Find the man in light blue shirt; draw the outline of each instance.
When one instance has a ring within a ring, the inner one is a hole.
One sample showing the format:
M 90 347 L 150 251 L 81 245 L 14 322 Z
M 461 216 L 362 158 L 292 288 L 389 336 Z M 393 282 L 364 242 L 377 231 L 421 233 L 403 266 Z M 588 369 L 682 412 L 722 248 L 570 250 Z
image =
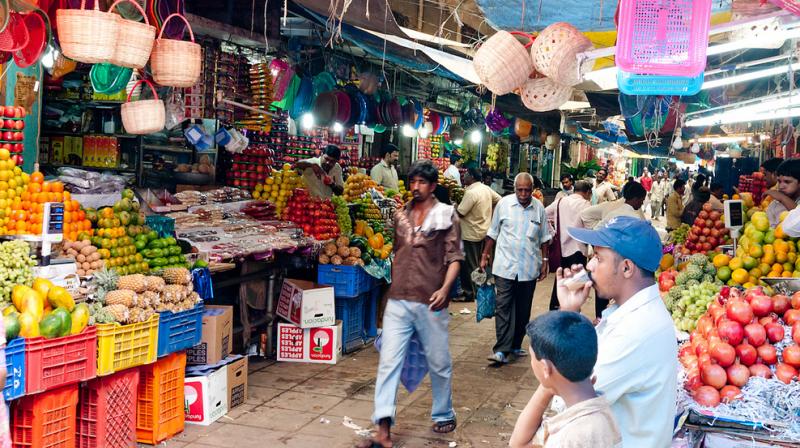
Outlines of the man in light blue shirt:
M 533 179 L 529 173 L 521 173 L 514 179 L 515 195 L 506 196 L 499 201 L 495 209 L 491 225 L 486 238 L 480 265 L 482 269 L 486 269 L 494 250 L 494 259 L 492 267 L 496 288 L 496 306 L 495 317 L 497 341 L 489 360 L 502 364 L 508 363 L 511 357 L 526 356 L 526 351 L 521 349 L 527 323 L 530 319 L 533 295 L 537 281 L 545 278 L 548 273 L 547 253 L 551 237 L 543 204 L 532 197 L 533 187 Z

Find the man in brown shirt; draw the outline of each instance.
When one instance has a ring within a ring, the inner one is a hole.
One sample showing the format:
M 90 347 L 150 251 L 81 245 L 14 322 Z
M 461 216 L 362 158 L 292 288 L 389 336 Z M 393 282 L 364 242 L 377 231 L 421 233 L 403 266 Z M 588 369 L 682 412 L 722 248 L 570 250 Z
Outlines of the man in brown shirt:
M 453 432 L 456 427 L 455 414 L 452 404 L 451 382 L 452 366 L 448 343 L 449 293 L 458 275 L 463 258 L 458 217 L 453 207 L 438 202 L 433 195 L 438 179 L 438 172 L 429 160 L 417 161 L 411 168 L 408 177 L 413 200 L 406 208 L 397 212 L 395 218 L 395 255 L 392 268 L 392 281 L 383 318 L 382 344 L 375 388 L 375 408 L 372 420 L 378 426 L 376 437 L 362 446 L 392 447 L 390 428 L 393 423 L 396 409 L 396 395 L 404 362 L 411 338 L 415 332 L 423 348 L 431 378 L 433 431 L 439 433 Z

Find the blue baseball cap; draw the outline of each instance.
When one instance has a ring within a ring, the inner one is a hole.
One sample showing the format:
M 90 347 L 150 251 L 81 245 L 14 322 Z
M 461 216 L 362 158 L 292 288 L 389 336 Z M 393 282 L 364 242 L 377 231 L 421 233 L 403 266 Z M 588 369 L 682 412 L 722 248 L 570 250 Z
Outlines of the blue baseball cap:
M 568 228 L 569 235 L 577 241 L 595 246 L 609 248 L 616 252 L 624 258 L 629 259 L 642 269 L 654 272 L 658 269 L 662 251 L 662 244 L 656 231 L 648 221 L 628 216 L 619 216 L 611 219 L 601 227 L 595 230 L 574 227 Z

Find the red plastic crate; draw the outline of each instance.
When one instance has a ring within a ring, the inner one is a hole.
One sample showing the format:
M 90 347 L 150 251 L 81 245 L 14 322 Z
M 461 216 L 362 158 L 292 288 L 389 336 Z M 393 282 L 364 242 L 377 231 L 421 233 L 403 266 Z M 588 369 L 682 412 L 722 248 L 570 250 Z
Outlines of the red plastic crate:
M 81 385 L 79 406 L 77 416 L 77 439 L 76 448 L 128 448 L 136 445 L 136 414 L 139 373 L 138 369 L 129 369 L 110 376 L 96 379 Z
M 97 330 L 95 326 L 88 326 L 80 334 L 51 339 L 39 337 L 26 340 L 25 353 L 26 394 L 32 394 L 56 388 L 62 386 L 92 379 L 96 376 L 97 366 Z
M 23 447 L 42 448 L 75 448 L 75 435 L 76 411 L 78 400 L 78 385 L 70 385 L 58 389 L 20 398 L 12 407 L 11 428 L 12 443 L 15 448 Z
M 183 431 L 185 414 L 184 407 L 184 387 L 186 356 L 185 352 L 177 352 L 159 359 L 156 363 L 143 366 L 139 368 L 140 376 L 137 401 L 137 423 L 136 434 L 138 443 L 157 444 Z

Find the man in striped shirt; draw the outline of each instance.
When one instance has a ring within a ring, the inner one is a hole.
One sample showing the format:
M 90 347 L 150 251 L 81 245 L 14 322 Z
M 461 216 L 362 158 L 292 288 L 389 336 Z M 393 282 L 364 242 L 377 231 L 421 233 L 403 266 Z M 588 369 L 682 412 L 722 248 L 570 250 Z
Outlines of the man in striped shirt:
M 495 255 L 492 267 L 496 288 L 496 313 L 495 317 L 497 341 L 489 360 L 505 365 L 511 358 L 527 355 L 526 351 L 520 348 L 525 334 L 525 328 L 530 318 L 533 295 L 537 281 L 545 278 L 548 273 L 547 253 L 551 237 L 543 204 L 532 197 L 533 189 L 533 177 L 527 173 L 520 173 L 514 180 L 515 194 L 504 197 L 497 204 L 485 243 L 480 265 L 483 270 L 487 267 L 493 250 Z

